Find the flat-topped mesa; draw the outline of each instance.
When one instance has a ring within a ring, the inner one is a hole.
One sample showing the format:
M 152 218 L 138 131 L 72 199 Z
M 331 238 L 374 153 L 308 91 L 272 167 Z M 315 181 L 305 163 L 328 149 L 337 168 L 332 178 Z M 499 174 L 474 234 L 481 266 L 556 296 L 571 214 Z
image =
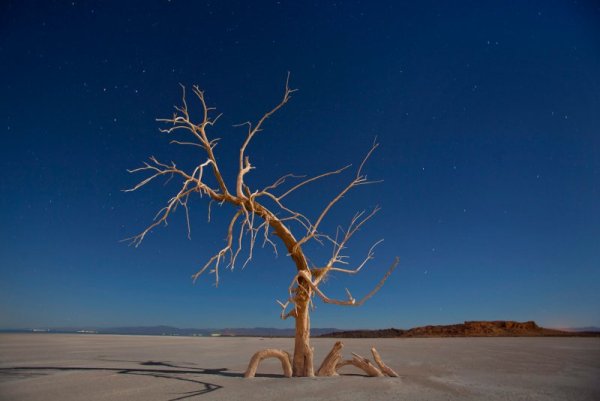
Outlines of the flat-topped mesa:
M 431 325 L 412 328 L 408 330 L 394 329 L 394 328 L 378 330 L 363 330 L 336 332 L 322 335 L 322 337 L 347 338 L 382 338 L 386 337 L 390 338 L 423 337 L 506 337 L 561 336 L 571 336 L 575 335 L 582 336 L 594 335 L 590 333 L 575 333 L 540 327 L 533 321 L 520 322 L 514 321 L 465 321 L 464 323 L 447 325 Z
M 429 326 L 419 327 L 407 330 L 404 336 L 408 337 L 423 336 L 464 336 L 468 337 L 475 336 L 518 336 L 541 335 L 546 329 L 540 327 L 533 321 L 522 322 L 510 321 L 466 321 L 462 324 Z
M 503 334 L 508 332 L 517 334 L 521 333 L 538 332 L 542 330 L 534 321 L 519 322 L 513 321 L 464 321 L 465 335 L 474 334 Z

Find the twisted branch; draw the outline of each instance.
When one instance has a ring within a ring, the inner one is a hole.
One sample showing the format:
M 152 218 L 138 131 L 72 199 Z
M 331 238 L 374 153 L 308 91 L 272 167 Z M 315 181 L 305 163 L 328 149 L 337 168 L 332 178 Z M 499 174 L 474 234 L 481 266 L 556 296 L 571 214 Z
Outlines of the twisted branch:
M 347 300 L 340 300 L 331 298 L 327 296 L 321 291 L 316 283 L 312 281 L 310 274 L 305 271 L 299 271 L 292 282 L 292 283 L 296 282 L 301 277 L 310 287 L 325 303 L 348 306 L 360 306 L 378 292 L 397 266 L 399 262 L 399 258 L 397 256 L 394 261 L 386 273 L 374 288 L 366 295 L 358 301 L 354 298 L 347 288 L 346 291 L 348 297 Z

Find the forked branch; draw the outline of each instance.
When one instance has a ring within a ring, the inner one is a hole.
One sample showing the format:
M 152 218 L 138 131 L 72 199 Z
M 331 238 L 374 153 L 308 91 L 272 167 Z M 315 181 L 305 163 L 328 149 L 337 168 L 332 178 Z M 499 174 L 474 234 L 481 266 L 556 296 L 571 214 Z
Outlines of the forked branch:
M 237 196 L 241 198 L 246 197 L 243 192 L 244 180 L 244 176 L 252 167 L 247 156 L 245 154 L 246 149 L 249 144 L 255 135 L 262 130 L 262 126 L 264 122 L 286 104 L 289 100 L 293 92 L 298 91 L 295 89 L 290 89 L 289 82 L 290 73 L 288 72 L 286 81 L 284 94 L 282 100 L 272 109 L 268 112 L 264 114 L 254 126 L 249 122 L 241 125 L 248 125 L 248 131 L 247 136 L 239 151 L 239 170 L 237 178 L 236 191 Z
M 379 367 L 382 372 L 386 375 L 390 377 L 399 377 L 398 373 L 397 373 L 391 368 L 384 363 L 379 354 L 377 350 L 373 347 L 372 346 L 371 351 L 372 353 L 375 361 Z
M 201 121 L 197 123 L 191 119 L 186 96 L 186 89 L 182 84 L 182 106 L 175 106 L 175 112 L 171 118 L 162 118 L 157 121 L 172 125 L 159 131 L 167 134 L 188 133 L 192 138 L 187 140 L 173 139 L 169 143 L 186 146 L 201 147 L 206 153 L 207 159 L 188 174 L 173 163 L 169 164 L 162 163 L 153 157 L 141 167 L 128 172 L 132 173 L 147 172 L 151 174 L 126 192 L 136 191 L 161 176 L 170 178 L 179 177 L 183 180 L 181 188 L 158 213 L 152 223 L 139 234 L 128 239 L 133 245 L 138 246 L 152 229 L 161 225 L 166 225 L 171 214 L 179 205 L 185 209 L 189 237 L 190 229 L 188 207 L 189 195 L 195 192 L 210 197 L 208 217 L 210 221 L 210 205 L 214 201 L 220 204 L 229 203 L 238 210 L 230 223 L 225 241 L 226 246 L 210 258 L 206 264 L 193 275 L 194 281 L 210 267 L 215 276 L 218 285 L 219 267 L 222 263 L 223 259 L 227 257 L 227 267 L 233 268 L 237 257 L 241 250 L 244 236 L 249 238 L 248 256 L 245 263 L 252 259 L 253 249 L 258 236 L 262 231 L 263 245 L 269 244 L 277 254 L 276 244 L 269 238 L 271 227 L 279 236 L 287 230 L 278 216 L 259 203 L 256 198 L 258 192 L 252 193 L 243 182 L 243 177 L 252 167 L 247 156 L 243 154 L 253 136 L 260 131 L 263 124 L 268 118 L 287 103 L 295 90 L 289 89 L 289 73 L 283 98 L 278 105 L 263 115 L 255 126 L 250 128 L 246 140 L 240 149 L 240 170 L 238 174 L 238 190 L 236 195 L 231 194 L 222 175 L 213 151 L 218 142 L 219 138 L 211 139 L 206 132 L 207 128 L 213 126 L 220 116 L 210 117 L 214 108 L 208 107 L 203 91 L 196 86 L 191 89 L 201 105 Z M 304 216 L 288 209 L 280 202 L 276 205 L 291 215 L 286 218 L 296 220 L 308 228 L 310 223 Z M 209 164 L 218 187 L 214 189 L 204 181 L 204 171 Z M 236 242 L 236 226 L 239 222 L 239 231 Z M 238 245 L 234 252 L 234 244 Z
M 353 188 L 357 186 L 370 184 L 379 182 L 381 181 L 369 181 L 366 175 L 362 175 L 362 168 L 374 150 L 379 146 L 378 143 L 374 142 L 371 148 L 361 163 L 354 179 L 344 188 L 327 204 L 318 217 L 309 232 L 297 242 L 296 247 L 300 247 L 307 242 L 315 237 L 318 233 L 319 226 L 327 215 L 333 206 L 338 202 Z
M 317 284 L 311 279 L 311 275 L 305 271 L 299 271 L 292 283 L 297 282 L 298 278 L 302 278 L 310 287 L 325 303 L 348 306 L 361 306 L 369 299 L 378 292 L 397 266 L 399 262 L 399 258 L 397 256 L 394 261 L 386 273 L 374 288 L 366 295 L 358 301 L 354 298 L 347 288 L 346 291 L 348 297 L 347 300 L 340 300 L 331 298 L 325 295 L 319 288 Z

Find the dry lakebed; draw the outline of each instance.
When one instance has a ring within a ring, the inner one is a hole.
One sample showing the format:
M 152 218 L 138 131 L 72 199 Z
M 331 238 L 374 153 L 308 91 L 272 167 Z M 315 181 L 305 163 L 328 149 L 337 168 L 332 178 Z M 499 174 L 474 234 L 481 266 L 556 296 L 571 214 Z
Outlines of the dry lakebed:
M 369 378 L 353 366 L 344 366 L 339 377 L 283 378 L 279 361 L 273 359 L 262 361 L 256 378 L 246 380 L 242 377 L 251 355 L 259 349 L 273 347 L 291 351 L 294 340 L 290 338 L 258 338 L 236 337 L 229 338 L 63 334 L 0 334 L 0 400 L 51 400 L 135 400 L 156 401 L 195 400 L 357 400 L 600 400 L 600 338 L 456 338 L 344 339 L 344 357 L 349 357 L 352 351 L 371 359 L 370 347 L 375 345 L 387 364 L 400 374 L 399 378 Z M 313 338 L 317 366 L 336 340 L 326 338 Z

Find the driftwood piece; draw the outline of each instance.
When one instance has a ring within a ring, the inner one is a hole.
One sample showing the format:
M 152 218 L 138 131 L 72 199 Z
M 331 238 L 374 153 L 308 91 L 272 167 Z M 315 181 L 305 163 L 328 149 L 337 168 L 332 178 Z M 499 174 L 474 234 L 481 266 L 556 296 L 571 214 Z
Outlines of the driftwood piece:
M 341 341 L 337 341 L 334 345 L 332 349 L 325 358 L 317 372 L 317 376 L 338 376 L 336 369 L 338 363 L 341 358 L 341 349 L 343 348 L 343 344 Z
M 382 372 L 386 375 L 390 377 L 399 377 L 398 373 L 396 372 L 385 364 L 382 360 L 378 351 L 373 347 L 372 346 L 371 351 L 372 353 L 375 361 L 379 367 Z
M 382 377 L 385 375 L 367 359 L 357 354 L 352 353 L 354 359 L 345 360 L 337 364 L 336 371 L 342 367 L 348 365 L 352 365 L 364 371 L 368 376 L 375 377 Z
M 268 358 L 276 358 L 280 360 L 282 365 L 283 372 L 285 377 L 292 377 L 291 359 L 290 354 L 285 351 L 277 349 L 265 349 L 255 353 L 252 357 L 250 361 L 247 369 L 244 375 L 245 378 L 250 378 L 255 377 L 256 372 L 259 365 L 262 360 Z

